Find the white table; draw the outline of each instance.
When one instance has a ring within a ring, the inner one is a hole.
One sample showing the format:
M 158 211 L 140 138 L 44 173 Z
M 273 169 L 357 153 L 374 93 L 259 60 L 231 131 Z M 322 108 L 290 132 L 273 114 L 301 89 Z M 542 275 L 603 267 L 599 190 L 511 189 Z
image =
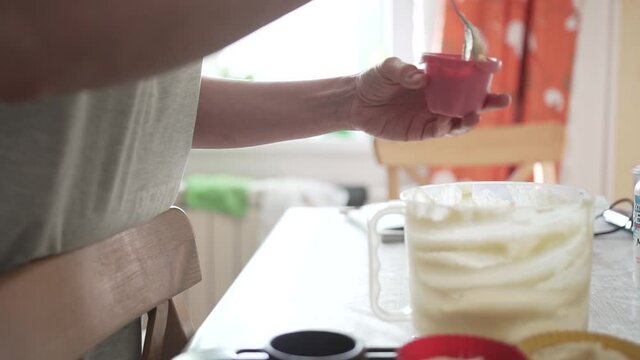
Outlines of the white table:
M 327 329 L 350 334 L 361 339 L 367 347 L 396 347 L 413 338 L 410 322 L 389 323 L 378 319 L 369 308 L 367 239 L 364 232 L 346 221 L 337 208 L 294 208 L 287 212 L 195 335 L 188 349 L 195 351 L 215 347 L 231 349 L 260 348 L 275 335 L 303 329 Z M 631 235 L 622 231 L 608 237 L 594 239 L 594 245 L 590 329 L 640 342 L 640 291 L 632 286 L 631 269 Z M 383 297 L 388 306 L 402 306 L 407 303 L 407 285 L 403 244 L 385 244 L 381 250 Z

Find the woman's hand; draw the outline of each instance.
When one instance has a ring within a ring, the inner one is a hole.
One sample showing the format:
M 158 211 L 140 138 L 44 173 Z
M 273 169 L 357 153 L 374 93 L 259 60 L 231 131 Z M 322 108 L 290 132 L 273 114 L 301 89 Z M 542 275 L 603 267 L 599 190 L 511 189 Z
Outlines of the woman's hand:
M 455 118 L 432 113 L 428 111 L 423 88 L 427 85 L 423 71 L 410 64 L 405 63 L 397 58 L 388 58 L 381 64 L 357 76 L 356 81 L 355 97 L 350 108 L 349 119 L 353 128 L 364 131 L 376 137 L 392 140 L 409 141 L 420 140 L 448 135 L 457 135 L 466 132 L 479 122 L 479 113 L 472 113 L 460 118 Z M 508 94 L 487 94 L 483 110 L 497 109 L 507 107 L 511 101 Z

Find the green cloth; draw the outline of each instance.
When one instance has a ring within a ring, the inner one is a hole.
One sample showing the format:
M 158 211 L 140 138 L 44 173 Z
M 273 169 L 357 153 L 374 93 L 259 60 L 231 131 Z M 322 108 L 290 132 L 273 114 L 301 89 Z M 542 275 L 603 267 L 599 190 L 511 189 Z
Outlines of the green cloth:
M 206 210 L 218 212 L 239 218 L 241 218 L 247 213 L 248 206 L 249 190 L 253 182 L 250 178 L 226 175 L 193 175 L 186 178 L 185 204 L 189 208 Z

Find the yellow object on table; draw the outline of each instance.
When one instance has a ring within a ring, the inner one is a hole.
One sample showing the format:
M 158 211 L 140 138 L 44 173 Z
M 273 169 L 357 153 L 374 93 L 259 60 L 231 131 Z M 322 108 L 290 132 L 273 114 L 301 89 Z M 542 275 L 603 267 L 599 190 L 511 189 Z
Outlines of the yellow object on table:
M 601 354 L 601 358 L 606 360 L 610 359 L 615 360 L 619 359 L 640 360 L 640 345 L 623 339 L 599 333 L 576 331 L 557 331 L 537 334 L 524 339 L 518 345 L 526 355 L 530 357 L 532 360 L 541 359 L 549 360 L 558 359 L 570 360 L 574 359 L 583 359 L 583 353 L 576 354 L 577 357 L 568 357 L 569 351 L 593 351 L 592 354 Z M 552 357 L 552 349 L 558 349 L 557 357 Z M 584 345 L 586 344 L 594 344 L 588 350 Z M 600 357 L 596 357 L 593 359 L 600 359 Z M 560 352 L 567 352 L 561 355 Z

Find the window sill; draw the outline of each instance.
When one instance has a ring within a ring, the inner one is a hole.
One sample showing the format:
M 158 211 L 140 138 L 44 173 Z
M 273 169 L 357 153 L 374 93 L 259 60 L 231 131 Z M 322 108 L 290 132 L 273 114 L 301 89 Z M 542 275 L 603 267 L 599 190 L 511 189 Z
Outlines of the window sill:
M 372 139 L 366 135 L 362 135 L 346 137 L 341 137 L 333 135 L 325 135 L 311 138 L 279 142 L 277 143 L 241 148 L 207 150 L 209 149 L 195 149 L 190 152 L 195 156 L 199 156 L 203 154 L 209 154 L 213 152 L 220 154 L 251 155 L 297 155 L 343 155 L 347 154 L 354 155 L 369 155 L 373 153 L 373 149 Z

